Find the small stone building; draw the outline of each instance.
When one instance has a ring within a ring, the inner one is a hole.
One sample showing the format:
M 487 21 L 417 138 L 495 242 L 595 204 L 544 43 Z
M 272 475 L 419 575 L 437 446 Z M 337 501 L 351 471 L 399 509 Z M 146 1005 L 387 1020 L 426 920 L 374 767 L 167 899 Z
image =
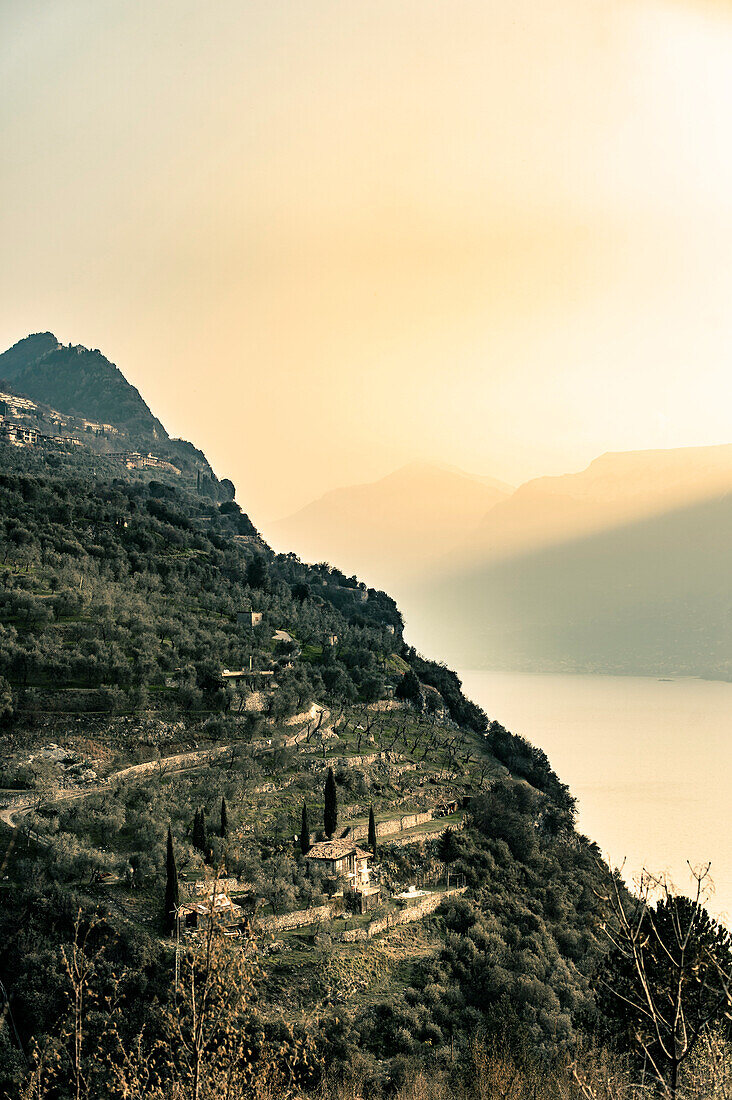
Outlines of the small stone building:
M 380 892 L 380 887 L 371 881 L 369 861 L 372 857 L 371 853 L 360 848 L 353 840 L 342 839 L 314 843 L 307 854 L 306 859 L 322 868 L 326 874 L 335 878 L 346 879 L 347 889 L 359 897 L 362 909 L 368 905 L 368 901 L 377 897 Z
M 206 927 L 212 919 L 218 925 L 228 928 L 240 924 L 243 916 L 243 908 L 231 901 L 228 890 L 236 886 L 236 879 L 221 879 L 213 881 L 193 884 L 191 900 L 183 901 L 178 908 L 177 916 L 181 930 L 197 930 Z
M 253 627 L 261 625 L 263 620 L 263 613 L 255 611 L 237 611 L 237 625 L 247 625 Z

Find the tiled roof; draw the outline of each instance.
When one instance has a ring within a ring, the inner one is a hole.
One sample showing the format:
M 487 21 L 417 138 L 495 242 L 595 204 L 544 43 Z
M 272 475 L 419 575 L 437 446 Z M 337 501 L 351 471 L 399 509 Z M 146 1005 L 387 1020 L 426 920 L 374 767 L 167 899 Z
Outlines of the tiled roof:
M 317 842 L 311 846 L 307 854 L 310 858 L 330 860 L 340 859 L 356 851 L 356 847 L 352 840 L 337 839 L 336 840 Z
M 190 901 L 184 902 L 179 906 L 177 911 L 179 916 L 194 912 L 201 916 L 208 916 L 213 912 L 218 914 L 224 911 L 232 915 L 242 912 L 241 907 L 231 902 L 229 898 L 223 895 L 217 895 L 212 904 L 210 899 L 204 902 Z
M 179 916 L 189 913 L 196 913 L 203 916 L 210 914 L 210 908 L 198 902 L 185 902 L 179 906 L 177 912 Z

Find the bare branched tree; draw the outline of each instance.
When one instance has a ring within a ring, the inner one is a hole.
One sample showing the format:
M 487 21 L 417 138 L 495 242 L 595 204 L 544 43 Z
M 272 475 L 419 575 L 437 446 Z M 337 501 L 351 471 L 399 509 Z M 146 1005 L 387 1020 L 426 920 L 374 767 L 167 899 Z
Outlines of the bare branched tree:
M 71 1020 L 73 1043 L 71 1056 L 73 1085 L 75 1100 L 79 1100 L 86 1092 L 87 1084 L 84 1073 L 84 1032 L 85 1020 L 88 1010 L 88 1002 L 92 997 L 91 982 L 101 947 L 92 948 L 93 935 L 100 921 L 96 918 L 84 926 L 82 924 L 82 914 L 80 909 L 75 919 L 73 940 L 70 946 L 61 948 L 64 967 L 71 989 Z
M 709 882 L 709 865 L 692 871 L 694 884 L 691 898 L 677 894 L 665 879 L 643 872 L 636 897 L 627 896 L 618 873 L 610 877 L 611 887 L 605 899 L 613 915 L 603 928 L 611 947 L 600 991 L 602 1008 L 609 1016 L 625 1023 L 636 1049 L 640 1051 L 657 1087 L 671 1100 L 678 1096 L 680 1070 L 729 1009 L 729 989 L 723 978 L 730 961 L 730 934 L 708 916 L 705 905 Z

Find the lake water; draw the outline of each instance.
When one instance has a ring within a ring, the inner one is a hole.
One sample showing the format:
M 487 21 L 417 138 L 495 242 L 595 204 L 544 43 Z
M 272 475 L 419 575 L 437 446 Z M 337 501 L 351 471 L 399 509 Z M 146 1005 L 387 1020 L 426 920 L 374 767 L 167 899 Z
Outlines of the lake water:
M 686 860 L 695 866 L 710 861 L 715 890 L 708 903 L 709 911 L 732 926 L 732 684 L 691 679 L 669 680 L 594 675 L 518 674 L 469 670 L 460 672 L 466 693 L 512 732 L 519 733 L 545 751 L 554 769 L 579 800 L 578 828 L 597 843 L 614 866 L 625 860 L 624 875 L 629 882 L 643 869 L 667 873 L 679 891 L 689 892 L 691 880 Z

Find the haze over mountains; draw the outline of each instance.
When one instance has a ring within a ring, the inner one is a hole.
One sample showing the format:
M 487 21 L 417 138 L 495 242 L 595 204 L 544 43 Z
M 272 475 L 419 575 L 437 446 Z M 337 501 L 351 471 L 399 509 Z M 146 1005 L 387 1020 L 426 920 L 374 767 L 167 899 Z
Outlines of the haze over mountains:
M 729 565 L 732 546 L 732 445 L 604 454 L 579 473 L 534 479 L 515 489 L 495 480 L 424 462 L 410 464 L 375 482 L 332 491 L 264 532 L 279 550 L 296 552 L 304 561 L 328 561 L 397 596 L 407 618 L 410 638 L 425 652 L 464 667 L 732 677 L 732 588 Z M 111 455 L 134 447 L 174 463 L 183 481 L 206 483 L 215 499 L 230 499 L 234 486 L 217 480 L 203 454 L 186 441 L 172 439 L 137 391 L 100 351 L 62 344 L 50 333 L 38 333 L 20 341 L 0 357 L 0 378 L 9 389 L 69 415 L 116 425 L 117 431 L 83 437 L 96 452 Z
M 732 446 L 722 446 L 608 453 L 596 459 L 584 470 L 577 473 L 533 479 L 520 486 L 511 496 L 488 513 L 474 532 L 467 534 L 461 553 L 467 560 L 495 559 L 656 515 L 715 496 L 732 488 Z
M 493 506 L 510 495 L 513 488 L 497 480 L 470 475 L 457 469 L 415 461 L 376 481 L 330 491 L 291 516 L 269 526 L 267 533 L 275 545 L 295 549 L 302 558 L 313 561 L 337 561 L 345 571 L 358 573 L 370 581 L 377 576 L 380 584 L 412 582 L 416 576 L 435 566 L 466 532 L 475 528 Z
M 684 507 L 483 564 L 456 571 L 402 597 L 421 645 L 428 648 L 439 637 L 446 658 L 465 666 L 542 671 L 576 671 L 656 675 L 687 675 L 732 679 L 732 607 L 729 564 L 732 541 L 732 497 L 729 493 Z
M 371 485 L 329 494 L 277 527 L 300 554 L 350 559 L 376 584 L 386 575 L 406 611 L 411 635 L 425 649 L 461 666 L 732 677 L 732 591 L 729 562 L 732 539 L 732 445 L 604 454 L 579 473 L 531 480 L 511 493 L 505 487 L 489 486 L 494 499 L 479 517 L 483 481 L 422 466 L 413 500 L 404 470 Z M 465 491 L 471 507 L 449 507 L 451 487 Z

